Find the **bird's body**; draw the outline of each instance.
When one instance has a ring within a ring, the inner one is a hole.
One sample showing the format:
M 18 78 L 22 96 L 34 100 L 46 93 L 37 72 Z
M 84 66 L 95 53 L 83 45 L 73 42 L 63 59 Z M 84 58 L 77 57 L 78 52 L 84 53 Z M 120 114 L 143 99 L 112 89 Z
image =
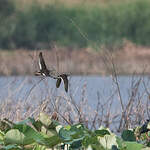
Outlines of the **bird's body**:
M 66 74 L 60 74 L 54 70 L 48 70 L 45 63 L 44 59 L 42 55 L 42 52 L 40 52 L 39 55 L 39 65 L 40 71 L 36 71 L 35 74 L 37 76 L 41 76 L 39 75 L 46 77 L 50 77 L 54 79 L 57 79 L 56 86 L 58 88 L 60 87 L 61 81 L 62 80 L 63 80 L 66 93 L 67 91 L 68 93 L 68 79 Z

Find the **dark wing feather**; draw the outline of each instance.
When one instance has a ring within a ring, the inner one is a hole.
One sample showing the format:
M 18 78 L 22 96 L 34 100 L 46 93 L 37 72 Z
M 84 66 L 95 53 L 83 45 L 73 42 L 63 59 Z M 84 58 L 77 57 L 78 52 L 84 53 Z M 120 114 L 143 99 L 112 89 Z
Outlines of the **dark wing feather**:
M 58 78 L 56 84 L 56 86 L 58 89 L 61 83 L 61 78 Z
M 64 81 L 65 91 L 68 92 L 68 79 L 66 74 L 62 74 L 64 75 L 60 75 L 60 76 L 63 80 Z
M 40 52 L 39 55 L 39 62 L 40 70 L 47 70 L 47 69 L 44 59 L 42 55 L 42 52 Z

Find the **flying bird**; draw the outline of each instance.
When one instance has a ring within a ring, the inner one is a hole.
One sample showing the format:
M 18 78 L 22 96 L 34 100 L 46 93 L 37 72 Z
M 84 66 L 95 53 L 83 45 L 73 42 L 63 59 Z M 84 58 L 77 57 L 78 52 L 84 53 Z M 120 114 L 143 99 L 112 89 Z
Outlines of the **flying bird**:
M 42 55 L 42 52 L 40 52 L 39 55 L 39 65 L 40 71 L 36 71 L 35 74 L 37 76 L 41 75 L 44 76 L 50 76 L 50 70 L 47 69 L 44 59 Z
M 48 70 L 43 57 L 42 52 L 40 52 L 39 55 L 39 65 L 40 71 L 36 71 L 35 74 L 37 76 L 41 76 L 39 75 L 46 77 L 50 77 L 57 80 L 56 83 L 56 87 L 59 88 L 62 80 L 63 80 L 66 93 L 67 91 L 68 93 L 68 80 L 67 76 L 69 75 L 65 74 L 60 74 L 54 70 Z

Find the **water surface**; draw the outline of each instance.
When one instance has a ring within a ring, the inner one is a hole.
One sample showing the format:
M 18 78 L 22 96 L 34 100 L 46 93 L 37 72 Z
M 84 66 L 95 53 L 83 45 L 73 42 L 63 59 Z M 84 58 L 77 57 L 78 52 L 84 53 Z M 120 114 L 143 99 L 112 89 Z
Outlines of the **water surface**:
M 91 107 L 95 109 L 98 99 L 99 98 L 102 103 L 106 102 L 111 98 L 113 101 L 113 106 L 114 110 L 115 108 L 119 109 L 120 104 L 119 100 L 117 87 L 111 76 L 104 77 L 98 76 L 71 76 L 69 79 L 69 90 L 67 94 L 64 89 L 63 84 L 61 84 L 60 88 L 57 89 L 55 85 L 56 84 L 56 80 L 50 78 L 46 78 L 40 82 L 41 78 L 39 77 L 34 77 L 28 76 L 30 77 L 20 76 L 13 76 L 11 77 L 0 77 L 0 100 L 3 101 L 6 99 L 10 99 L 14 100 L 21 101 L 25 100 L 33 102 L 34 100 L 39 101 L 40 101 L 50 95 L 58 95 L 56 96 L 63 95 L 67 97 L 71 96 L 72 95 L 74 99 L 78 104 L 83 98 L 88 100 L 87 101 Z M 137 83 L 141 78 L 140 76 L 137 76 L 133 78 L 133 76 L 119 76 L 118 78 L 118 82 L 121 95 L 122 100 L 123 98 L 123 102 L 125 105 L 128 101 L 130 97 L 132 90 L 131 90 Z M 149 87 L 149 78 L 150 77 L 147 76 L 143 77 L 138 90 L 138 95 L 142 94 L 145 90 L 144 86 L 142 83 L 143 81 L 146 85 L 148 89 Z M 143 101 L 148 97 L 143 97 Z

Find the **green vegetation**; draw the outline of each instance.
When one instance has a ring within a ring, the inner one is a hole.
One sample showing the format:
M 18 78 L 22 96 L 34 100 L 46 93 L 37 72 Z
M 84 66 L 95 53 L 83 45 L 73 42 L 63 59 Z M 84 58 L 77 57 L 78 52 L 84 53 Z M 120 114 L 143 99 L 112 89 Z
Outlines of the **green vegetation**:
M 69 125 L 65 126 L 60 125 L 57 121 L 49 119 L 51 117 L 44 113 L 40 113 L 39 117 L 36 121 L 32 118 L 29 118 L 23 121 L 18 123 L 14 123 L 6 119 L 0 121 L 0 149 L 3 150 L 50 150 L 50 148 L 57 150 L 57 149 L 66 150 L 87 150 L 85 149 L 92 150 L 134 150 L 132 149 L 141 150 L 147 150 L 150 145 L 149 137 L 150 139 L 149 128 L 149 121 L 144 125 L 133 130 L 124 130 L 121 136 L 121 138 L 110 131 L 109 129 L 101 127 L 100 129 L 93 131 L 88 129 L 82 124 Z
M 125 1 L 105 5 L 93 5 L 87 4 L 83 6 L 79 4 L 74 6 L 66 6 L 59 3 L 43 5 L 34 1 L 30 6 L 20 9 L 11 2 L 13 1 L 6 0 L 9 2 L 5 4 L 5 9 L 1 9 L 2 13 L 1 12 L 0 35 L 0 48 L 20 48 L 20 47 L 32 49 L 37 48 L 43 48 L 48 47 L 49 43 L 54 42 L 60 45 L 65 46 L 80 47 L 84 47 L 91 46 L 91 44 L 110 46 L 118 45 L 122 44 L 123 39 L 126 39 L 137 44 L 149 46 L 150 44 L 150 1 L 148 0 L 136 0 L 131 2 Z

